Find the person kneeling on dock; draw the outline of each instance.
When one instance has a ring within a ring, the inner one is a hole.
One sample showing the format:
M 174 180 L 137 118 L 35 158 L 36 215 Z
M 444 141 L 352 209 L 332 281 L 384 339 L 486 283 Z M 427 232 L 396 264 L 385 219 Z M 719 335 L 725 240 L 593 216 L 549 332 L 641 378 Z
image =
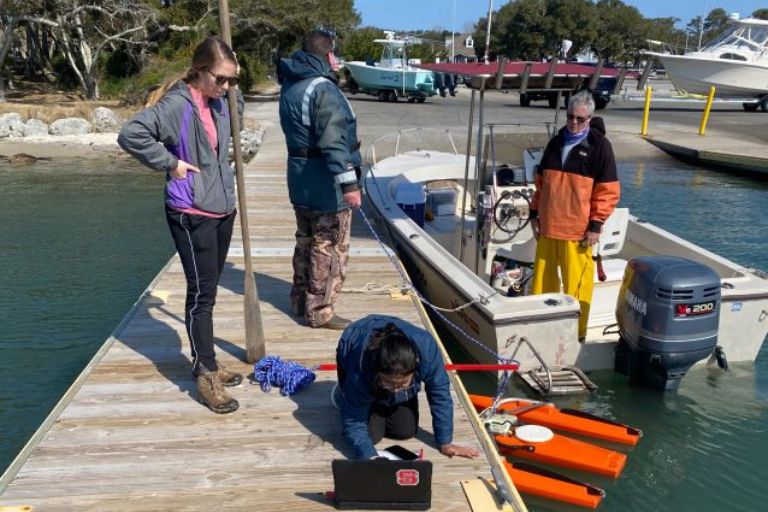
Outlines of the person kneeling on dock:
M 395 317 L 380 315 L 371 315 L 353 323 L 344 330 L 337 348 L 337 370 L 341 398 L 339 402 L 344 437 L 354 448 L 356 457 L 363 459 L 377 457 L 375 445 L 385 436 L 394 439 L 407 439 L 415 436 L 418 428 L 418 392 L 424 382 L 432 416 L 435 439 L 441 453 L 450 457 L 456 455 L 473 459 L 480 455 L 477 449 L 452 445 L 453 425 L 453 406 L 450 391 L 450 383 L 442 358 L 435 341 L 429 333 Z

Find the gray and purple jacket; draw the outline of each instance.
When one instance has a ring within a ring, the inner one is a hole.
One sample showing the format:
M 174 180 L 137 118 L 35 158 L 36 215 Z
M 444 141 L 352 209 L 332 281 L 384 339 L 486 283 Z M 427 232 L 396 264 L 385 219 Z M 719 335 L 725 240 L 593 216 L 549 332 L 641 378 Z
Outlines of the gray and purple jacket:
M 168 206 L 175 209 L 193 208 L 217 214 L 231 213 L 236 207 L 234 170 L 230 167 L 228 150 L 231 133 L 228 103 L 225 97 L 209 100 L 217 129 L 218 153 L 213 150 L 206 135 L 205 130 L 187 84 L 179 80 L 157 104 L 139 113 L 126 123 L 119 134 L 118 145 L 150 169 L 166 172 L 165 200 Z M 200 168 L 200 173 L 188 173 L 186 179 L 174 179 L 168 173 L 177 166 L 179 159 Z M 242 100 L 238 108 L 242 113 Z

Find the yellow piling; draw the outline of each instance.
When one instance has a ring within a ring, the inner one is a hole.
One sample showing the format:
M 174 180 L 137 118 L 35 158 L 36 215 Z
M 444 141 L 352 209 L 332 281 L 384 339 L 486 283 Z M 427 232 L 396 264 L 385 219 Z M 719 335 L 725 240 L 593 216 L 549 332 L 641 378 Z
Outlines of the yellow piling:
M 711 86 L 703 114 L 698 134 L 701 136 L 705 136 L 706 126 L 708 121 L 709 115 L 715 94 L 716 86 Z
M 648 86 L 645 90 L 645 100 L 641 131 L 641 136 L 646 136 L 648 132 L 648 122 L 649 118 L 650 108 L 652 93 L 652 87 Z

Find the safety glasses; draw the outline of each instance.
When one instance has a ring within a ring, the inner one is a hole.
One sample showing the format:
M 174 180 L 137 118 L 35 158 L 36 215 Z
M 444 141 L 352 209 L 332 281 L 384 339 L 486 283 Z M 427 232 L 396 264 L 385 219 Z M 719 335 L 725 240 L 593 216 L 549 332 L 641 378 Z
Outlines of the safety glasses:
M 209 70 L 206 70 L 214 79 L 217 86 L 222 86 L 227 82 L 231 88 L 237 85 L 239 81 L 239 77 L 235 76 L 235 77 L 226 76 L 222 75 L 217 75 L 213 73 Z

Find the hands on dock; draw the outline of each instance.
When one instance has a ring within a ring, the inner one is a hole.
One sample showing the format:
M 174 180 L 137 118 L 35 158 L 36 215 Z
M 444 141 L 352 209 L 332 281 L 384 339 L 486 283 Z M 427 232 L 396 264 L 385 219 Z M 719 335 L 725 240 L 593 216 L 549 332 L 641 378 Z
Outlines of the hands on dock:
M 440 452 L 444 455 L 449 457 L 458 456 L 473 459 L 479 457 L 480 453 L 477 449 L 470 447 L 464 447 L 458 446 L 450 443 L 440 446 Z

